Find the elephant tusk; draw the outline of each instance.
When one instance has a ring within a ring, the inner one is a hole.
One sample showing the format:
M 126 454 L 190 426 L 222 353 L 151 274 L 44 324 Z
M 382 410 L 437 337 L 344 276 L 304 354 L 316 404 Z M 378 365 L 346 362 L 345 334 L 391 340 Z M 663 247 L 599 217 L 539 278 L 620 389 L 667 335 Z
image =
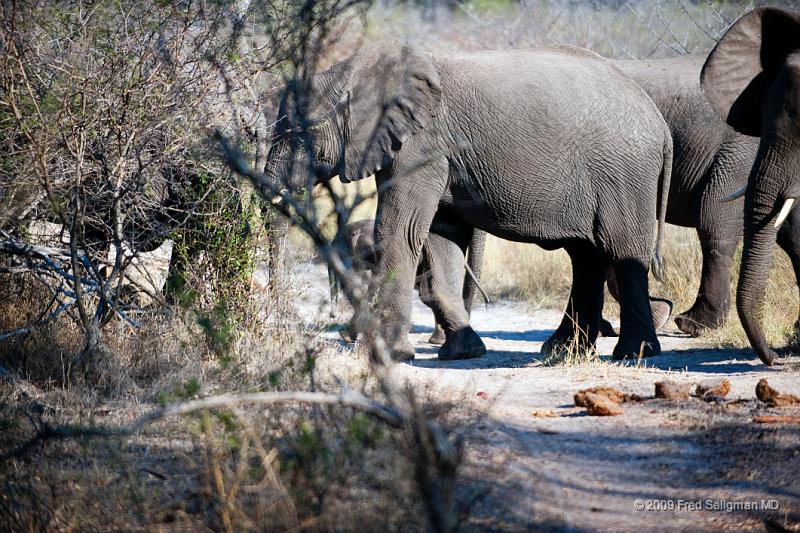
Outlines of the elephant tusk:
M 732 193 L 720 198 L 720 202 L 727 203 L 735 200 L 745 195 L 747 189 L 747 185 L 744 185 L 743 187 L 737 190 Z
M 783 223 L 788 216 L 792 210 L 793 205 L 795 201 L 795 198 L 787 198 L 785 202 L 774 223 L 774 227 L 777 228 Z

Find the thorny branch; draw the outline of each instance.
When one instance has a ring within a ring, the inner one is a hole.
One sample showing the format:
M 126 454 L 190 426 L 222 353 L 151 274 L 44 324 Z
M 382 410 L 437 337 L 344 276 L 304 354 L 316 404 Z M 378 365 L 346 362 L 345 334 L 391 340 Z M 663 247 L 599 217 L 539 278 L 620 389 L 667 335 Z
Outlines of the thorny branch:
M 337 394 L 314 392 L 269 392 L 242 394 L 226 394 L 169 405 L 141 416 L 129 424 L 115 427 L 70 425 L 54 426 L 42 421 L 38 423 L 37 434 L 32 438 L 11 451 L 0 456 L 1 462 L 24 454 L 37 445 L 49 440 L 85 437 L 119 437 L 133 435 L 144 427 L 165 418 L 183 415 L 206 409 L 229 408 L 244 404 L 300 403 L 326 405 L 336 405 L 354 408 L 375 417 L 393 428 L 402 428 L 407 422 L 395 408 L 375 401 L 343 385 L 341 391 Z M 4 372 L 0 366 L 0 372 Z

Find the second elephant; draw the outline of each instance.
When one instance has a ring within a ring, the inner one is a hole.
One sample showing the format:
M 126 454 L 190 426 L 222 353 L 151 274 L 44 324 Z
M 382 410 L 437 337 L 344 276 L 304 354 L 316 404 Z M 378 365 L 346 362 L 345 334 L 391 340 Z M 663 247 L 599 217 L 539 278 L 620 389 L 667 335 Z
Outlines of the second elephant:
M 671 131 L 674 147 L 673 170 L 666 217 L 667 222 L 681 226 L 695 228 L 701 245 L 703 262 L 700 286 L 693 306 L 676 317 L 675 322 L 681 330 L 694 336 L 718 327 L 725 321 L 730 309 L 730 280 L 734 253 L 743 233 L 743 206 L 740 198 L 723 201 L 733 191 L 744 192 L 759 146 L 759 139 L 739 133 L 718 116 L 706 99 L 700 85 L 701 70 L 706 59 L 706 55 L 691 55 L 672 59 L 612 61 L 614 65 L 637 82 L 651 97 L 661 111 Z M 777 241 L 790 257 L 800 284 L 800 210 L 795 208 L 777 234 Z

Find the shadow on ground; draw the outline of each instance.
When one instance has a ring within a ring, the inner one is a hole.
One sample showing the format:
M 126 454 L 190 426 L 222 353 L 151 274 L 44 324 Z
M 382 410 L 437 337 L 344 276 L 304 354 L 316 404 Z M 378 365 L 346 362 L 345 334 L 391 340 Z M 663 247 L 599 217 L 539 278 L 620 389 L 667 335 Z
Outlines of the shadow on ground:
M 556 430 L 546 431 L 506 424 L 487 416 L 479 427 L 465 435 L 468 448 L 472 451 L 462 471 L 467 482 L 462 485 L 461 500 L 472 502 L 465 514 L 465 530 L 521 531 L 529 528 L 568 531 L 640 530 L 646 523 L 651 531 L 709 531 L 734 528 L 743 531 L 764 531 L 766 521 L 791 529 L 800 525 L 800 464 L 795 455 L 800 442 L 800 427 L 760 426 L 751 423 L 752 406 L 738 408 L 719 415 L 712 406 L 693 400 L 677 406 L 674 402 L 655 401 L 635 407 L 634 420 L 644 420 L 656 413 L 679 408 L 694 415 L 683 427 L 665 430 L 662 425 L 648 425 L 633 422 L 619 426 L 588 419 L 585 432 L 569 426 L 559 431 L 559 417 L 545 423 Z M 638 510 L 637 501 L 659 501 L 672 508 Z M 699 503 L 699 511 L 688 508 Z

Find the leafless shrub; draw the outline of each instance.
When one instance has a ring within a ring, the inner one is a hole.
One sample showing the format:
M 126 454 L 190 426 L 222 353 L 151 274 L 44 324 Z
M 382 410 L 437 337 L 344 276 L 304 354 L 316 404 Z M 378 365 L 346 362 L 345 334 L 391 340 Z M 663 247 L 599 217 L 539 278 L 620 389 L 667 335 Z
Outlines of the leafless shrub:
M 267 210 L 275 209 L 309 235 L 320 256 L 330 265 L 354 308 L 367 308 L 366 288 L 353 276 L 339 242 L 325 238 L 322 219 L 310 195 L 295 196 L 263 183 L 260 172 L 268 139 L 262 113 L 276 74 L 302 82 L 326 62 L 329 44 L 340 38 L 350 22 L 362 16 L 365 2 L 334 0 L 307 4 L 235 4 L 235 9 L 201 3 L 124 5 L 100 2 L 87 11 L 79 4 L 59 11 L 52 5 L 38 11 L 14 3 L 4 15 L 3 111 L 19 160 L 2 175 L 3 199 L 14 206 L 29 203 L 35 207 L 13 211 L 14 219 L 4 220 L 4 251 L 14 253 L 5 275 L 49 276 L 43 284 L 63 311 L 41 327 L 70 315 L 85 333 L 81 357 L 70 363 L 98 369 L 123 361 L 116 352 L 132 354 L 137 345 L 123 333 L 131 322 L 157 333 L 147 314 L 131 314 L 120 295 L 125 271 L 143 243 L 172 236 L 183 264 L 195 263 L 195 249 L 212 268 L 182 269 L 183 279 L 171 279 L 175 300 L 203 313 L 187 325 L 189 337 L 201 331 L 206 337 L 208 365 L 201 372 L 220 372 L 247 355 L 230 347 L 242 341 L 240 326 L 270 314 L 259 309 L 226 305 L 229 301 L 250 301 L 250 281 L 238 275 L 251 273 L 258 258 L 253 254 Z M 171 383 L 154 399 L 165 406 L 105 426 L 83 417 L 23 410 L 26 420 L 4 437 L 5 461 L 17 461 L 46 442 L 57 441 L 67 451 L 83 438 L 133 436 L 168 416 L 201 412 L 202 500 L 210 504 L 202 522 L 218 529 L 274 529 L 263 524 L 263 511 L 269 508 L 277 529 L 335 522 L 324 517 L 332 483 L 343 465 L 326 463 L 330 453 L 355 467 L 354 453 L 368 454 L 375 421 L 397 429 L 392 437 L 406 471 L 389 474 L 417 493 L 412 500 L 423 504 L 431 529 L 450 531 L 457 526 L 453 492 L 461 450 L 429 416 L 411 391 L 397 382 L 384 340 L 376 333 L 366 335 L 362 349 L 369 361 L 370 375 L 362 393 L 343 386 L 341 393 L 330 393 L 315 368 L 321 349 L 295 328 L 292 340 L 284 340 L 281 328 L 259 330 L 260 339 L 270 338 L 297 358 L 293 363 L 308 390 L 284 391 L 289 379 L 269 373 L 251 395 L 195 397 L 207 388 L 202 376 Z M 26 241 L 24 224 L 37 218 L 51 218 L 66 228 L 67 239 L 51 247 Z M 256 433 L 250 418 L 264 412 L 294 425 L 294 432 L 279 426 L 268 434 Z M 234 180 L 226 166 L 253 181 L 265 200 L 282 197 L 273 209 Z M 287 411 L 252 407 L 276 401 L 312 403 L 308 408 Z M 351 212 L 332 188 L 326 187 L 340 223 L 346 222 Z M 125 365 L 153 376 L 163 371 L 129 357 Z M 28 187 L 16 186 L 22 166 L 34 170 Z M 243 220 L 242 225 L 231 232 L 218 232 L 221 220 Z M 364 330 L 378 332 L 378 318 L 366 312 Z M 199 292 L 209 282 L 223 289 L 210 299 Z M 243 385 L 218 376 L 211 388 Z M 113 339 L 100 343 L 100 328 L 114 331 Z M 225 164 L 212 156 L 213 146 L 220 146 Z M 274 453 L 277 442 L 288 443 L 289 452 Z M 256 21 L 266 29 L 262 35 L 249 32 Z M 205 142 L 213 124 L 217 145 Z M 168 204 L 176 187 L 183 202 Z M 116 251 L 109 260 L 102 251 L 107 244 Z M 232 253 L 231 244 L 242 244 L 242 254 Z M 114 383 L 99 378 L 95 384 L 114 387 Z M 352 416 L 350 409 L 362 410 L 367 416 Z M 126 31 L 107 32 L 111 24 Z M 246 346 L 256 346 L 254 334 Z

